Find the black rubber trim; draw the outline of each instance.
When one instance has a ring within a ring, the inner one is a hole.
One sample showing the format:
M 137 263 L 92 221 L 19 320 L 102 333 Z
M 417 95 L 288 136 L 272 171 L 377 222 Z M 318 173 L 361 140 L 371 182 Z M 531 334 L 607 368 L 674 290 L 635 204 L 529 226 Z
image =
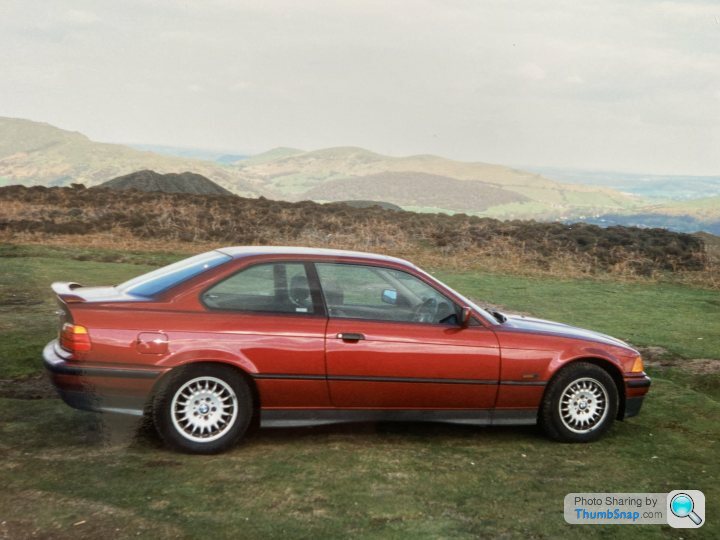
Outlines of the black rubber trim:
M 278 374 L 273 373 L 269 374 L 251 374 L 253 378 L 258 379 L 279 379 L 302 380 L 326 380 L 326 376 L 322 375 L 307 375 L 301 374 L 297 375 L 293 374 Z
M 88 368 L 71 366 L 60 364 L 47 367 L 56 374 L 67 375 L 100 377 L 123 378 L 148 379 L 156 379 L 163 371 L 139 370 L 132 370 L 112 368 Z
M 626 384 L 628 388 L 643 388 L 651 386 L 651 379 L 648 377 L 641 379 L 636 379 L 626 380 Z
M 76 409 L 95 412 L 111 412 L 141 416 L 145 405 L 145 398 L 133 396 L 99 395 L 84 391 L 67 390 L 57 387 L 56 390 L 61 399 L 68 405 Z
M 322 380 L 346 382 L 371 382 L 404 383 L 437 384 L 459 384 L 482 385 L 497 385 L 538 386 L 545 386 L 547 382 L 541 381 L 503 381 L 476 379 L 432 378 L 404 377 L 386 377 L 342 375 L 330 375 L 326 377 L 322 375 L 270 374 L 253 374 L 254 379 L 276 379 L 299 380 Z
M 328 376 L 328 380 L 335 381 L 344 381 L 373 382 L 406 383 L 437 384 L 464 384 L 487 385 L 496 385 L 498 381 L 492 380 L 468 379 L 436 378 L 423 378 L 401 377 L 379 377 L 357 376 Z
M 523 381 L 509 380 L 500 381 L 501 386 L 502 385 L 525 386 L 546 386 L 547 382 L 545 381 Z

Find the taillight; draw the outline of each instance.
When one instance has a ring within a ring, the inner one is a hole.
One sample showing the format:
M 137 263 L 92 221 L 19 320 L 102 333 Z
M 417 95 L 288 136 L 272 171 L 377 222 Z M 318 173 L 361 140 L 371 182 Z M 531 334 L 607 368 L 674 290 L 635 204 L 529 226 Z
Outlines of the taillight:
M 65 323 L 62 328 L 60 335 L 60 343 L 61 347 L 74 354 L 76 353 L 89 351 L 91 348 L 91 343 L 87 328 L 83 326 L 70 323 Z

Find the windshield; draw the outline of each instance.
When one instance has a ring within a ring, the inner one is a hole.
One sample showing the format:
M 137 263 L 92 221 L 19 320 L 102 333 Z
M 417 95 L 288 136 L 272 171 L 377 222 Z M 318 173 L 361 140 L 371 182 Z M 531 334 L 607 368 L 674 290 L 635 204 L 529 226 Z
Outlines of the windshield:
M 122 292 L 136 296 L 151 297 L 156 295 L 207 270 L 215 267 L 232 259 L 230 256 L 217 251 L 211 251 L 185 259 L 132 279 L 115 287 Z

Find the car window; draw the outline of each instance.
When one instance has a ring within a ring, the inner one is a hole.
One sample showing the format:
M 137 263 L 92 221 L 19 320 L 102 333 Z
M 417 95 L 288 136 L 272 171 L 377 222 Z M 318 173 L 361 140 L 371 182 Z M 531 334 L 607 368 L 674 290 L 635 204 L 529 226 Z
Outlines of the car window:
M 128 294 L 145 297 L 152 297 L 201 273 L 231 260 L 233 258 L 216 250 L 188 258 L 137 277 L 117 286 L 117 289 Z
M 453 302 L 429 285 L 408 273 L 388 268 L 338 263 L 318 263 L 316 266 L 330 317 L 351 318 L 453 325 L 458 323 L 457 308 Z
M 241 311 L 306 314 L 314 314 L 315 310 L 304 263 L 266 263 L 252 266 L 237 273 L 213 286 L 202 294 L 202 301 L 208 308 Z

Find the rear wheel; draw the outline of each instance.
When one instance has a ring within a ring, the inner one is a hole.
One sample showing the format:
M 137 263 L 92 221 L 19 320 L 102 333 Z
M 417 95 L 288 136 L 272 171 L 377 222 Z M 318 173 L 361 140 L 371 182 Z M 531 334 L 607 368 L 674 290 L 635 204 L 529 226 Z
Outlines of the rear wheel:
M 224 451 L 234 445 L 247 431 L 253 412 L 251 392 L 242 375 L 229 366 L 200 364 L 186 367 L 171 375 L 168 384 L 159 392 L 154 401 L 153 412 L 156 427 L 160 435 L 169 446 L 182 451 L 194 453 L 216 453 Z
M 612 378 L 603 368 L 587 362 L 577 362 L 563 369 L 551 383 L 543 400 L 539 420 L 546 433 L 553 439 L 566 442 L 590 442 L 598 439 L 612 426 L 618 410 L 618 391 Z

